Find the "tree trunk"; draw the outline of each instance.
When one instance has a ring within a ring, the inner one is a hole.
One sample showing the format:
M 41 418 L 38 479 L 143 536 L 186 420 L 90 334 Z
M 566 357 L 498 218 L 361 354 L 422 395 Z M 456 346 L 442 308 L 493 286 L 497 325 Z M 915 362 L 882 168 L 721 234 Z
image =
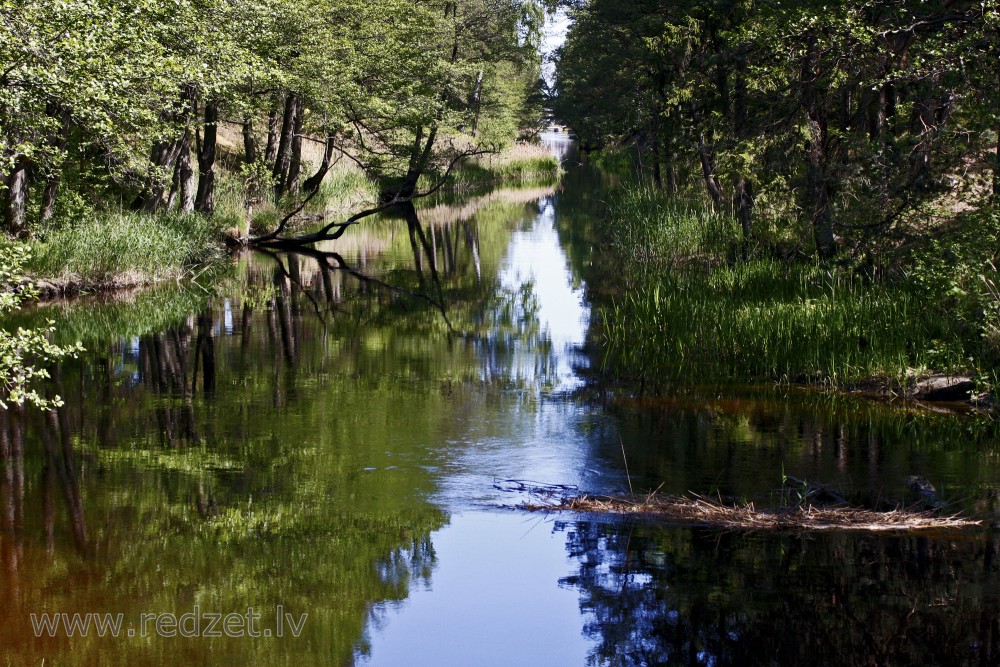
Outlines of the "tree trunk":
M 204 115 L 204 138 L 200 139 L 200 134 L 196 135 L 197 140 L 197 156 L 199 168 L 198 190 L 195 205 L 196 210 L 207 215 L 213 215 L 215 206 L 214 198 L 215 190 L 215 166 L 217 150 L 218 120 L 218 102 L 213 100 L 206 103 Z
M 841 88 L 839 98 L 840 98 L 839 111 L 839 127 L 840 131 L 846 133 L 849 129 L 851 118 L 852 96 L 852 90 L 850 86 L 846 85 Z
M 733 124 L 736 135 L 744 146 L 749 134 L 749 113 L 747 101 L 747 68 L 745 59 L 740 58 L 737 62 L 734 89 L 734 101 Z M 739 173 L 736 178 L 734 210 L 741 226 L 744 242 L 749 241 L 753 234 L 752 218 L 754 203 L 753 181 L 743 173 Z
M 8 177 L 6 183 L 8 188 L 4 216 L 5 231 L 14 236 L 23 236 L 27 235 L 26 217 L 28 194 L 28 169 L 30 162 L 26 156 L 20 156 L 15 160 L 13 168 Z
M 185 131 L 177 166 L 180 196 L 179 207 L 180 212 L 187 214 L 192 213 L 195 209 L 195 195 L 196 191 L 195 174 L 191 159 L 190 133 Z
M 737 217 L 741 225 L 744 241 L 750 241 L 753 232 L 752 225 L 752 215 L 754 203 L 753 184 L 752 180 L 742 175 L 737 177 L 736 192 L 736 205 Z
M 168 212 L 172 210 L 176 202 L 180 184 L 180 155 L 179 155 L 173 171 L 170 190 L 165 202 L 164 210 Z
M 674 194 L 678 194 L 680 189 L 678 168 L 677 167 L 677 155 L 674 147 L 671 142 L 662 147 L 663 153 L 663 166 L 661 169 L 662 177 L 667 191 Z
M 314 175 L 307 179 L 303 185 L 303 189 L 306 194 L 310 194 L 318 190 L 331 166 L 333 154 L 335 150 L 335 146 L 336 134 L 328 134 L 326 141 L 322 163 Z
M 484 72 L 480 69 L 477 75 L 477 80 L 470 99 L 470 108 L 473 109 L 474 114 L 472 128 L 472 137 L 477 136 L 479 121 L 480 121 L 481 103 Z
M 827 176 L 827 153 L 825 143 L 825 128 L 819 120 L 810 116 L 808 125 L 811 136 L 806 148 L 807 160 L 806 188 L 807 206 L 806 210 L 810 212 L 810 221 L 818 254 L 822 258 L 831 258 L 837 251 L 833 228 L 832 212 L 830 207 L 831 191 Z
M 57 193 L 61 182 L 61 173 L 58 170 L 47 177 L 42 196 L 39 212 L 39 220 L 43 223 L 50 221 L 54 217 Z
M 911 130 L 913 134 L 920 137 L 915 148 L 911 153 L 911 183 L 914 188 L 924 191 L 928 190 L 932 184 L 932 175 L 931 162 L 933 138 L 936 132 L 935 109 L 935 101 L 932 95 L 928 93 L 914 105 L 911 122 Z
M 265 151 L 265 163 L 272 166 L 276 160 L 278 144 L 280 115 L 277 106 L 273 106 L 269 112 L 268 117 L 268 129 L 266 146 Z
M 861 91 L 856 93 L 854 97 L 858 100 L 857 108 L 850 121 L 850 128 L 855 135 L 861 136 L 868 135 L 871 140 L 875 140 L 869 134 L 870 122 L 875 97 L 869 86 L 863 86 Z
M 715 163 L 714 156 L 704 142 L 704 135 L 699 137 L 697 145 L 701 163 L 704 179 L 709 193 L 712 199 L 715 210 L 720 210 L 723 206 L 724 200 L 724 196 L 715 171 Z
M 806 168 L 806 183 L 803 209 L 808 214 L 818 254 L 822 258 L 832 257 L 837 251 L 833 228 L 832 212 L 830 207 L 832 190 L 829 180 L 827 134 L 827 118 L 816 80 L 816 62 L 817 38 L 809 34 L 807 51 L 801 63 L 800 84 L 801 104 L 806 109 L 808 136 L 805 146 Z
M 424 128 L 420 126 L 415 134 L 415 138 L 410 157 L 407 173 L 401 180 L 397 180 L 383 186 L 380 196 L 380 201 L 384 203 L 391 201 L 395 198 L 408 199 L 416 193 L 416 188 L 420 177 L 426 169 L 429 163 L 432 150 L 436 139 L 437 127 L 432 127 L 425 141 L 423 137 Z
M 287 186 L 288 172 L 290 164 L 296 114 L 299 100 L 295 94 L 289 94 L 286 99 L 279 142 L 272 172 L 275 183 L 275 200 L 279 199 L 285 194 Z
M 881 141 L 885 142 L 887 138 L 892 136 L 892 130 L 891 125 L 895 117 L 896 99 L 895 88 L 890 84 L 885 84 L 878 93 L 873 114 L 871 119 L 869 128 L 870 140 L 874 142 Z
M 301 104 L 296 107 L 295 119 L 293 125 L 293 130 L 287 183 L 286 190 L 293 195 L 297 195 L 299 191 L 302 162 L 302 131 L 304 110 Z
M 169 142 L 158 142 L 151 151 L 150 160 L 152 169 L 147 181 L 146 187 L 133 204 L 133 208 L 149 213 L 153 213 L 160 209 L 165 202 L 166 190 L 163 171 L 171 174 L 181 150 L 182 140 L 176 140 Z
M 244 121 L 242 130 L 244 147 L 244 160 L 247 165 L 252 165 L 256 162 L 257 156 L 257 150 L 256 141 L 254 135 L 253 122 L 251 118 L 247 117 Z

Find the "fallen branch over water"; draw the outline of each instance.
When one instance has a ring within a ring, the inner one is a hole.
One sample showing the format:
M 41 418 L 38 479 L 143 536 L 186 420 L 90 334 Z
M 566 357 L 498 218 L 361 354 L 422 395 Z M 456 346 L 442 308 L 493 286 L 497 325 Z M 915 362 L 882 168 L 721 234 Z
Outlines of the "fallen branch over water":
M 850 507 L 827 507 L 801 506 L 773 509 L 758 509 L 752 504 L 732 506 L 700 496 L 687 497 L 651 494 L 647 496 L 623 497 L 580 495 L 551 502 L 526 502 L 520 507 L 529 511 L 574 511 L 594 513 L 625 514 L 649 516 L 671 521 L 725 528 L 757 530 L 825 530 L 892 531 L 949 530 L 981 525 L 980 521 L 954 516 L 940 516 L 933 513 L 902 509 L 882 512 Z

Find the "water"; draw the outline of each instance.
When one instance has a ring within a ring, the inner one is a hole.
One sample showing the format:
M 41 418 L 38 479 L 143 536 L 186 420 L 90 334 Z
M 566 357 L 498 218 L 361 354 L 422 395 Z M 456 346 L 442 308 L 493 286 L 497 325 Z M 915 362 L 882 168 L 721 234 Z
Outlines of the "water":
M 327 664 L 331 665 L 998 664 L 1000 541 L 991 529 L 917 537 L 844 534 L 756 534 L 601 517 L 537 515 L 510 509 L 525 497 L 509 479 L 568 485 L 595 492 L 661 488 L 772 502 L 783 473 L 832 484 L 857 497 L 903 501 L 907 474 L 926 475 L 953 507 L 991 520 L 1000 470 L 995 426 L 989 420 L 760 387 L 641 401 L 601 396 L 587 383 L 599 369 L 597 309 L 612 289 L 592 235 L 607 175 L 577 166 L 568 151 L 569 172 L 558 187 L 511 189 L 419 209 L 419 230 L 398 219 L 371 221 L 309 256 L 250 254 L 206 289 L 173 287 L 49 306 L 21 318 L 53 317 L 63 337 L 83 339 L 89 352 L 60 369 L 53 385 L 67 405 L 52 416 L 4 414 L 0 430 L 0 659 L 13 664 Z M 141 625 L 142 614 L 240 613 L 256 612 L 259 637 L 164 637 Z M 30 613 L 123 613 L 120 637 L 35 637 Z M 285 614 L 294 622 L 306 614 L 299 637 L 291 637 Z

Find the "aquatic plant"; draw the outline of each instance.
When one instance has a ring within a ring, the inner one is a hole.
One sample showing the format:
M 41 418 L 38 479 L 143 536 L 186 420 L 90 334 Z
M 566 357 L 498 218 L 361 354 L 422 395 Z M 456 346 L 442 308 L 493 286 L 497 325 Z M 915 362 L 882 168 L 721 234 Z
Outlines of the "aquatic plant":
M 912 370 L 968 370 L 968 341 L 945 320 L 935 303 L 924 300 L 918 292 L 903 286 L 873 284 L 850 272 L 813 265 L 786 265 L 773 260 L 757 260 L 709 270 L 676 271 L 624 294 L 602 313 L 606 348 L 605 365 L 637 379 L 666 384 L 696 384 L 722 382 L 765 381 L 848 383 L 875 377 L 903 380 Z

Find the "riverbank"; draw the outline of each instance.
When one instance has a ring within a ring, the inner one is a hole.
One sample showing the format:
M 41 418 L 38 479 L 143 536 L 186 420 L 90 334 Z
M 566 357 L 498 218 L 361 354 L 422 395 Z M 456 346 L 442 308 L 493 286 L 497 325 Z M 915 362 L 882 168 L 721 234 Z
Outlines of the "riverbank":
M 998 275 L 992 260 L 998 225 L 996 213 L 972 213 L 956 221 L 954 233 L 898 247 L 889 247 L 866 257 L 823 262 L 799 256 L 772 238 L 745 243 L 733 217 L 715 214 L 646 188 L 627 187 L 611 194 L 602 235 L 618 266 L 623 289 L 602 310 L 604 370 L 643 391 L 666 391 L 696 385 L 744 383 L 784 383 L 930 400 L 978 400 L 986 404 L 998 385 Z M 943 381 L 940 393 L 927 383 Z
M 27 271 L 43 296 L 57 296 L 90 291 L 109 291 L 149 285 L 170 280 L 179 280 L 206 265 L 222 260 L 225 256 L 221 226 L 217 222 L 199 215 L 147 215 L 131 213 L 117 213 L 83 219 L 73 226 L 54 230 L 44 238 L 31 243 L 32 255 Z
M 559 161 L 548 148 L 538 144 L 524 143 L 517 143 L 496 154 L 486 155 L 470 160 L 463 164 L 454 177 L 451 186 L 458 189 L 465 188 L 479 188 L 492 185 L 506 185 L 529 182 L 549 182 L 558 178 L 561 170 Z
M 262 234 L 274 228 L 283 216 L 282 207 L 266 201 L 248 209 L 235 174 L 220 174 L 220 194 L 216 215 L 169 213 L 150 214 L 120 210 L 105 211 L 88 208 L 58 216 L 29 242 L 31 258 L 26 270 L 42 297 L 56 297 L 91 292 L 122 290 L 189 278 L 213 265 L 228 261 L 227 240 L 247 233 Z M 559 177 L 559 162 L 543 148 L 518 144 L 495 155 L 469 162 L 451 176 L 443 192 L 459 196 L 505 184 L 520 185 L 543 181 L 550 182 Z M 377 187 L 356 168 L 342 166 L 332 171 L 302 213 L 291 220 L 288 229 L 305 229 L 318 223 L 348 216 L 351 212 L 371 206 L 377 195 Z

